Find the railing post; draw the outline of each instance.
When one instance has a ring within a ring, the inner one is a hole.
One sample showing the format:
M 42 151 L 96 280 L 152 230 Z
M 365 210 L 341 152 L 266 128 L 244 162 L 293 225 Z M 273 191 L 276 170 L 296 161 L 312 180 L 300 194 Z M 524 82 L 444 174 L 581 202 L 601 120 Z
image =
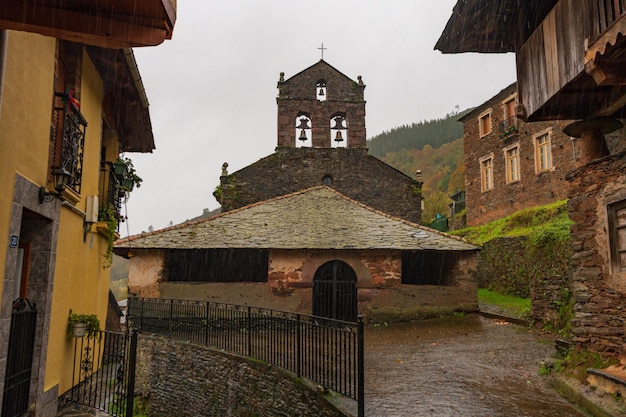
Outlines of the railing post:
M 139 325 L 140 330 L 143 330 L 144 309 L 145 299 L 143 298 L 141 298 L 141 308 L 140 323 L 140 327 Z M 131 317 L 127 317 L 127 322 L 130 318 Z
M 209 322 L 210 310 L 210 302 L 206 301 L 205 318 L 205 346 L 209 346 L 209 336 L 210 326 Z
M 297 329 L 296 352 L 296 371 L 297 377 L 301 377 L 302 348 L 301 333 L 301 318 L 300 314 L 296 314 Z
M 358 374 L 358 417 L 365 417 L 364 396 L 364 332 L 363 315 L 359 313 L 358 318 L 357 334 L 358 344 L 358 356 L 357 360 Z
M 136 372 L 137 352 L 138 336 L 138 332 L 135 327 L 132 332 L 131 339 L 129 357 L 129 366 L 128 385 L 126 401 L 126 413 L 125 417 L 133 417 L 134 402 L 135 382 Z
M 247 355 L 248 357 L 252 357 L 252 344 L 251 342 L 252 338 L 251 333 L 252 329 L 251 318 L 251 308 L 249 305 L 247 308 Z
M 172 338 L 173 336 L 174 323 L 173 316 L 174 303 L 174 299 L 171 299 L 170 310 L 169 330 L 169 338 Z

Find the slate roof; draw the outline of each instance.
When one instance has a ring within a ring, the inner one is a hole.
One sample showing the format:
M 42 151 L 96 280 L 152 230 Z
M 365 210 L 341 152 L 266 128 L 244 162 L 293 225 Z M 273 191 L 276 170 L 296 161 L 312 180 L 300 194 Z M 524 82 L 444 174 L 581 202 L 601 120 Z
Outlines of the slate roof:
M 212 248 L 295 249 L 380 249 L 472 251 L 480 248 L 459 238 L 382 213 L 348 198 L 329 187 L 319 186 L 257 203 L 221 214 L 217 216 L 119 240 L 116 245 L 115 252 L 124 256 L 130 248 L 189 249 Z

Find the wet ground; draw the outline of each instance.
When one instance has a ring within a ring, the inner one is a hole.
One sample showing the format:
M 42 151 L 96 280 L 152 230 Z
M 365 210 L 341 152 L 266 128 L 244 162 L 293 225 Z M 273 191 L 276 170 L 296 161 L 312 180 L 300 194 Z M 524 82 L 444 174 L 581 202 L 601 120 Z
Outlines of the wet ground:
M 544 417 L 563 416 L 585 416 L 546 384 L 546 379 L 538 375 L 539 363 L 554 354 L 553 338 L 541 338 L 527 329 L 495 319 L 490 319 L 475 315 L 426 321 L 383 327 L 366 327 L 365 338 L 365 379 L 366 417 L 452 416 L 456 417 L 521 416 Z

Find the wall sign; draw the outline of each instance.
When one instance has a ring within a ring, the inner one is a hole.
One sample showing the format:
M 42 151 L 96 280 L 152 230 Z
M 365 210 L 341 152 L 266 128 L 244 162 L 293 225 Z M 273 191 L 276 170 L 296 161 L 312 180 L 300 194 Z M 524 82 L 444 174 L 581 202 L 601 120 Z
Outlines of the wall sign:
M 19 236 L 17 235 L 13 235 L 13 233 L 10 237 L 10 246 L 11 248 L 15 248 L 18 247 L 19 240 Z

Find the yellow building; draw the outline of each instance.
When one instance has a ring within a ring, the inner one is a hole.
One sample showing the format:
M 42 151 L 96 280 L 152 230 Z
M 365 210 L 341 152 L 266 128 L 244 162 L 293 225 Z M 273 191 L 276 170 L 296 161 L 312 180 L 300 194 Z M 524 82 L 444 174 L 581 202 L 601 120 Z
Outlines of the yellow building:
M 131 47 L 155 45 L 172 36 L 176 4 L 170 0 L 143 0 L 136 16 L 126 11 L 137 2 L 94 0 L 87 5 L 58 7 L 58 2 L 4 2 L 0 7 L 0 201 L 0 267 L 3 272 L 0 287 L 0 401 L 3 417 L 17 415 L 54 416 L 57 409 L 57 398 L 72 387 L 73 341 L 66 334 L 69 312 L 95 314 L 105 323 L 109 286 L 108 254 L 111 248 L 112 236 L 124 193 L 113 171 L 113 162 L 124 152 L 152 152 L 154 144 L 147 102 Z

